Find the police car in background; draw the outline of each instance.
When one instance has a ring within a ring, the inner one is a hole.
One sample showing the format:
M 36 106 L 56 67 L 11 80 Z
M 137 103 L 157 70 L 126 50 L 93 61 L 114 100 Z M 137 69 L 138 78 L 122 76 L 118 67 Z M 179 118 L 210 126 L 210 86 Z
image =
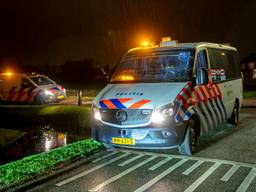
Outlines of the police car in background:
M 238 122 L 239 112 L 243 100 L 242 93 L 242 81 L 239 66 L 239 60 L 237 50 L 233 47 L 225 45 L 212 43 L 182 43 L 180 44 L 165 37 L 159 46 L 140 47 L 132 49 L 125 54 L 112 78 L 111 82 L 99 93 L 93 102 L 94 118 L 94 123 L 92 127 L 92 134 L 93 138 L 104 143 L 107 147 L 120 147 L 144 149 L 165 149 L 178 148 L 180 153 L 184 155 L 192 155 L 196 150 L 198 137 L 204 135 L 214 133 L 220 125 L 228 123 L 236 126 Z
M 8 103 L 12 102 L 13 103 L 23 103 L 44 104 L 49 103 L 58 102 L 66 98 L 66 91 L 64 87 L 55 83 L 55 82 L 48 77 L 44 75 L 38 74 L 33 74 L 29 75 L 25 74 L 15 74 L 8 73 L 4 74 L 0 74 L 0 101 Z

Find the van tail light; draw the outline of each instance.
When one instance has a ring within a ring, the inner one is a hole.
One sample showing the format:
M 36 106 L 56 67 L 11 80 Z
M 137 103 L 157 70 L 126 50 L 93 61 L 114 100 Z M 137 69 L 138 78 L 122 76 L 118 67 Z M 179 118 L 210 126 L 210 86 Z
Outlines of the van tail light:
M 62 91 L 65 90 L 65 89 L 62 85 L 60 88 Z

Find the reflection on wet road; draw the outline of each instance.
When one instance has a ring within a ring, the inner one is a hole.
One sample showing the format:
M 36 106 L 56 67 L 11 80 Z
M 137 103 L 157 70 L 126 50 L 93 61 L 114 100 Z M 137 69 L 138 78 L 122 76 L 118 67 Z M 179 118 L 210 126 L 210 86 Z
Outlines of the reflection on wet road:
M 33 154 L 50 151 L 51 149 L 66 145 L 70 143 L 90 137 L 90 133 L 86 132 L 84 129 L 79 132 L 75 131 L 52 126 L 54 125 L 41 125 L 39 126 L 27 127 L 23 127 L 19 128 L 19 131 L 11 129 L 0 129 L 0 130 L 5 130 L 5 134 L 1 134 L 0 137 L 1 142 L 0 149 L 0 164 L 2 164 Z M 13 135 L 17 132 L 21 134 Z M 12 139 L 10 143 L 10 138 Z

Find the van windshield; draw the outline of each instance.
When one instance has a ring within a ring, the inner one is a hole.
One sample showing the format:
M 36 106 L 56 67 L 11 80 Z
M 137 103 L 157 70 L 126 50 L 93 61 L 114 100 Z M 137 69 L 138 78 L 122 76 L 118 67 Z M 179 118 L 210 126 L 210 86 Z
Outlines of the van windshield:
M 192 63 L 193 57 L 192 50 L 173 50 L 161 53 L 162 52 L 158 52 L 153 54 L 134 54 L 125 56 L 120 63 L 117 69 L 112 78 L 111 83 L 134 82 L 184 82 L 190 80 L 192 71 Z
M 54 84 L 54 82 L 53 82 L 49 79 L 43 76 L 33 76 L 35 77 L 30 77 L 31 80 L 38 85 L 45 85 Z

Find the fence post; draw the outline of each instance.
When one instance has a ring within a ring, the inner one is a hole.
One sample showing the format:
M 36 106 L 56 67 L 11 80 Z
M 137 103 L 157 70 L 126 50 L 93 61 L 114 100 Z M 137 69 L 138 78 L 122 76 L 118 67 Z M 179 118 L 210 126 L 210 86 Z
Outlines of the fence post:
M 78 96 L 78 105 L 81 106 L 82 104 L 82 90 L 78 89 L 77 98 Z

